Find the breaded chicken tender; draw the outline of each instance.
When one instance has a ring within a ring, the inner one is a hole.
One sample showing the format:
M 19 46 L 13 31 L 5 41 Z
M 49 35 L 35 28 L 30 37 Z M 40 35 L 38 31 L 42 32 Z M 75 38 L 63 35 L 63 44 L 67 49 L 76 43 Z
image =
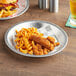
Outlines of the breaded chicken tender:
M 51 46 L 49 41 L 45 38 L 41 36 L 37 35 L 31 35 L 30 38 L 30 40 L 32 40 L 44 47 L 50 50 L 51 50 Z

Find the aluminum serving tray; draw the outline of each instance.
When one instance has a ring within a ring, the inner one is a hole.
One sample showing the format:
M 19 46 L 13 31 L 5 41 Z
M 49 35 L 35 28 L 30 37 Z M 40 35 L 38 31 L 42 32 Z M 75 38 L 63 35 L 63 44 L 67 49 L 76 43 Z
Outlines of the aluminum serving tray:
M 29 0 L 18 0 L 18 2 L 19 8 L 17 8 L 17 12 L 11 16 L 3 18 L 0 18 L 0 20 L 4 20 L 11 19 L 17 17 L 21 15 L 28 10 L 29 6 Z
M 13 52 L 18 54 L 21 55 L 31 57 L 46 57 L 54 55 L 62 51 L 66 46 L 68 42 L 68 37 L 65 31 L 57 25 L 55 24 L 43 21 L 27 21 L 17 24 L 14 26 L 8 29 L 6 33 L 5 34 L 5 42 L 8 47 L 10 50 L 10 51 L 14 51 Z M 46 55 L 34 55 L 24 54 L 20 52 L 20 51 L 15 49 L 14 40 L 15 32 L 16 28 L 18 31 L 22 28 L 31 28 L 29 27 L 33 27 L 37 28 L 39 32 L 43 33 L 45 37 L 50 36 L 54 37 L 58 43 L 59 41 L 60 43 L 60 45 L 54 49 L 54 50 L 50 52 Z

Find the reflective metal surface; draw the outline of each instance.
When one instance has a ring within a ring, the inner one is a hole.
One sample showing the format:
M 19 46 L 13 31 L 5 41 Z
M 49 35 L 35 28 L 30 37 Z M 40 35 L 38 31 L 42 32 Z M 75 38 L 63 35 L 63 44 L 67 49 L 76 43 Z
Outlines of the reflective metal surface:
M 12 51 L 20 55 L 31 57 L 46 57 L 54 55 L 62 51 L 66 46 L 68 42 L 68 37 L 65 31 L 61 28 L 55 24 L 43 21 L 25 21 L 25 22 L 17 24 L 9 29 L 7 31 L 5 35 L 5 42 L 7 46 L 12 50 L 9 51 Z M 17 28 L 18 32 L 21 28 L 30 28 L 31 27 L 36 27 L 37 28 L 39 32 L 43 33 L 45 37 L 49 36 L 53 36 L 56 40 L 58 42 L 60 42 L 60 45 L 54 49 L 54 50 L 50 52 L 46 55 L 37 55 L 39 56 L 35 55 L 24 54 L 20 52 L 15 49 L 14 40 L 13 40 L 15 35 L 15 31 Z

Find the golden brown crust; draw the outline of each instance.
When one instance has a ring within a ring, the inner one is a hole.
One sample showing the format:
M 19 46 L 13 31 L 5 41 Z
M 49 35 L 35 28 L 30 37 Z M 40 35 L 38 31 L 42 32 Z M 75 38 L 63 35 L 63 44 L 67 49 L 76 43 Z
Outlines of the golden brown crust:
M 0 0 L 0 3 L 5 4 L 14 3 L 18 1 L 16 0 Z
M 30 40 L 32 40 L 41 45 L 41 46 L 45 46 L 44 47 L 49 49 L 50 50 L 51 50 L 50 46 L 51 48 L 50 43 L 46 38 L 45 38 L 38 35 L 31 35 Z

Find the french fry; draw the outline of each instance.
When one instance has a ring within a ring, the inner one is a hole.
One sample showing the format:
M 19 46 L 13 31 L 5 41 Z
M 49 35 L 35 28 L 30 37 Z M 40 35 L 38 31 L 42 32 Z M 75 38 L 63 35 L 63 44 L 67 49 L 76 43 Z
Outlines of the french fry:
M 4 10 L 0 11 L 0 19 L 2 17 L 3 11 Z
M 5 17 L 7 17 L 13 15 L 15 13 L 16 13 L 17 10 L 12 10 L 12 11 L 9 9 L 13 7 L 11 6 L 9 6 L 5 8 L 8 10 L 6 10 L 2 9 L 0 12 L 0 18 Z
M 28 50 L 24 50 L 21 48 L 20 47 L 20 51 L 25 54 L 29 53 L 28 52 Z
M 32 50 L 28 52 L 28 54 L 33 55 L 33 50 Z

